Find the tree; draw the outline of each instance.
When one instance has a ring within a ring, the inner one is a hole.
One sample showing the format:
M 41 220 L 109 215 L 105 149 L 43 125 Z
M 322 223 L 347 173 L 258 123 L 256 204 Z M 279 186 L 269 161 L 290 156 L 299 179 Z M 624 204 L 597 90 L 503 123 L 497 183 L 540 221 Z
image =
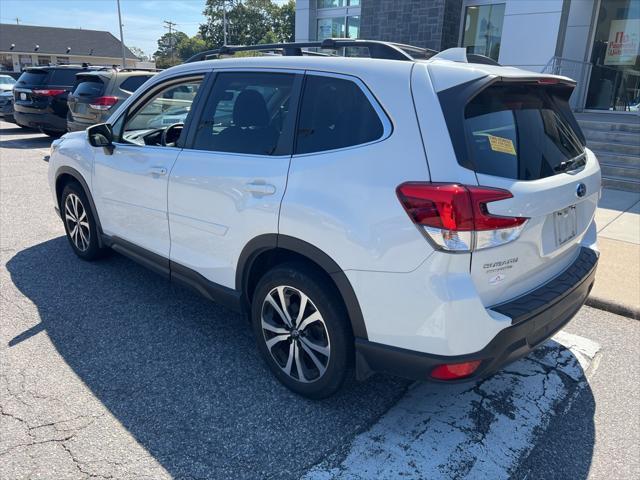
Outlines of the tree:
M 141 61 L 147 61 L 151 58 L 140 48 L 135 46 L 128 47 L 128 49 Z
M 161 68 L 173 65 L 181 62 L 177 53 L 177 47 L 180 42 L 186 40 L 189 38 L 185 33 L 179 31 L 175 31 L 170 34 L 167 31 L 158 41 L 158 49 L 154 55 L 157 64 L 162 66 Z
M 295 2 L 292 0 L 280 6 L 271 0 L 207 0 L 203 14 L 207 18 L 206 23 L 200 26 L 200 34 L 210 48 L 218 47 L 224 43 L 224 5 L 226 5 L 227 31 L 227 44 L 250 44 L 280 42 L 293 40 L 294 34 Z
M 182 61 L 186 60 L 194 55 L 207 49 L 206 43 L 202 37 L 198 34 L 190 38 L 185 38 L 177 44 L 177 55 Z

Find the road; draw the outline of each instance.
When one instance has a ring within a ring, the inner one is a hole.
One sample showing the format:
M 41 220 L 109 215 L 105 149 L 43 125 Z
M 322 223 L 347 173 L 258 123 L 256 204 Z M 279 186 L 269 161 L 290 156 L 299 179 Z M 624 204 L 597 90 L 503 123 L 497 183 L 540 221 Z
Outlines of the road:
M 640 322 L 584 307 L 562 333 L 536 353 L 481 384 L 456 387 L 416 383 L 379 375 L 363 383 L 350 382 L 337 396 L 318 402 L 301 399 L 278 385 L 259 358 L 247 322 L 235 314 L 161 278 L 117 254 L 95 263 L 82 262 L 72 254 L 53 206 L 46 179 L 49 138 L 0 122 L 0 479 L 42 478 L 61 479 L 90 478 L 250 478 L 445 478 L 640 478 Z

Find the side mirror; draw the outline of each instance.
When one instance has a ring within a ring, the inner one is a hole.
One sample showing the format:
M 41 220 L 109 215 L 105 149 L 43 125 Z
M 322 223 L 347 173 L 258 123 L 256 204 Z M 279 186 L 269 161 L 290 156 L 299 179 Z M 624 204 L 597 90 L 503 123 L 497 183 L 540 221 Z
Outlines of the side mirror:
M 87 128 L 87 132 L 89 143 L 94 147 L 103 147 L 105 153 L 111 155 L 114 149 L 112 127 L 106 123 L 102 123 Z

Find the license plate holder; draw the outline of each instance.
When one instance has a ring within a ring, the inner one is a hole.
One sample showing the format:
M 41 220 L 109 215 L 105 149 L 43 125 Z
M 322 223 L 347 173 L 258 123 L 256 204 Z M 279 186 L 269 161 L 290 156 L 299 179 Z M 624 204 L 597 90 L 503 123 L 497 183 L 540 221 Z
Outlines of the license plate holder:
M 575 204 L 554 213 L 554 219 L 556 238 L 556 246 L 562 246 L 577 236 L 577 210 Z

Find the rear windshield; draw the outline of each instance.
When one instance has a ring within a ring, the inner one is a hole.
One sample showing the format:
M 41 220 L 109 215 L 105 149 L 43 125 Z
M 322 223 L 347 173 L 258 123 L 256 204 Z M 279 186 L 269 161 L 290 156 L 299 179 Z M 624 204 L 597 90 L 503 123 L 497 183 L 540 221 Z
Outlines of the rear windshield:
M 584 164 L 583 146 L 570 120 L 571 112 L 566 101 L 551 87 L 523 84 L 518 85 L 498 84 L 484 90 L 467 104 L 465 111 L 465 136 L 472 162 L 479 173 L 521 180 L 533 180 L 554 175 Z
M 27 86 L 35 85 L 35 86 L 44 84 L 46 80 L 47 76 L 47 71 L 43 70 L 28 70 L 23 72 L 19 78 L 17 84 Z
M 79 77 L 76 82 L 76 86 L 73 91 L 73 95 L 78 96 L 102 96 L 104 89 L 104 84 L 100 78 L 94 77 L 88 77 Z

